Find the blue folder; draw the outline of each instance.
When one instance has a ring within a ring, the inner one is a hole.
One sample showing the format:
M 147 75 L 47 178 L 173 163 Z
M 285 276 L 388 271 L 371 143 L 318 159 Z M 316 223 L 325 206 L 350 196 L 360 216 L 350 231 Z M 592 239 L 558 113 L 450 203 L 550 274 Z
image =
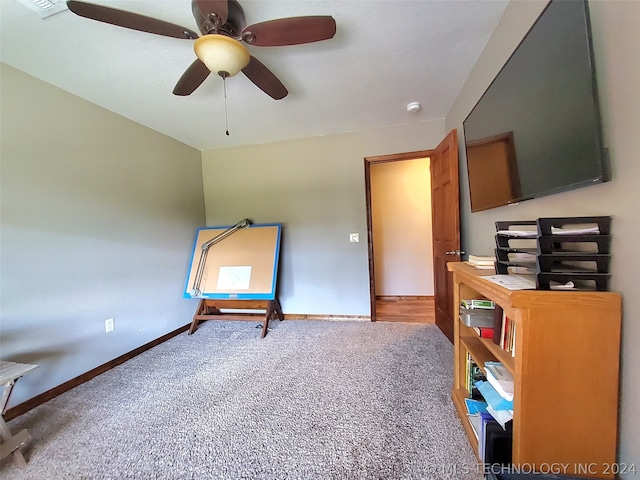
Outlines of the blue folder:
M 513 401 L 509 401 L 503 398 L 494 388 L 489 382 L 485 381 L 477 381 L 474 385 L 476 386 L 484 398 L 488 405 L 490 405 L 493 409 L 498 410 L 513 410 Z

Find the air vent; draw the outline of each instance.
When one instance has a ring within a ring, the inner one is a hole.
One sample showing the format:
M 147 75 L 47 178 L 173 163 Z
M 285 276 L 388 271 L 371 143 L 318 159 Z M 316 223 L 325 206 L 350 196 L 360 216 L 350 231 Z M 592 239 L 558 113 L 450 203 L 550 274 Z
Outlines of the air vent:
M 31 10 L 37 13 L 41 18 L 45 18 L 60 12 L 68 9 L 65 0 L 18 0 L 18 2 L 24 5 Z

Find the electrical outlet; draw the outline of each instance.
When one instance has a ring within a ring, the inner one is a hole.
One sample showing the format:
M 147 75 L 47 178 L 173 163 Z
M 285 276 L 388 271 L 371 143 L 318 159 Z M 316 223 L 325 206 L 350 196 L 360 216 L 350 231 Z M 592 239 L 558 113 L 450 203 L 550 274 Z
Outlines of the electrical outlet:
M 349 240 L 351 243 L 355 243 L 359 242 L 359 233 L 350 233 L 349 236 Z
M 114 318 L 110 318 L 106 320 L 105 321 L 105 332 L 108 333 L 114 330 L 115 328 Z

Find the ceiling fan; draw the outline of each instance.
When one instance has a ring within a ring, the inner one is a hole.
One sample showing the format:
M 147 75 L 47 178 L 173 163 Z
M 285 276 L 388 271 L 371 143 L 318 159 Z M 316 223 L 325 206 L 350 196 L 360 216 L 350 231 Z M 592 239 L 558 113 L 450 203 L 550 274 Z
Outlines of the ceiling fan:
M 190 29 L 154 18 L 110 7 L 72 0 L 67 1 L 69 10 L 80 16 L 126 28 L 182 39 L 195 40 L 194 49 L 198 58 L 189 66 L 175 86 L 173 94 L 181 96 L 189 95 L 199 87 L 212 71 L 224 79 L 242 71 L 251 81 L 268 95 L 277 100 L 284 98 L 289 92 L 272 72 L 248 52 L 244 44 L 255 46 L 280 46 L 304 44 L 332 38 L 336 32 L 336 23 L 332 16 L 307 16 L 276 19 L 247 26 L 243 10 L 237 0 L 192 0 L 192 12 L 202 36 Z

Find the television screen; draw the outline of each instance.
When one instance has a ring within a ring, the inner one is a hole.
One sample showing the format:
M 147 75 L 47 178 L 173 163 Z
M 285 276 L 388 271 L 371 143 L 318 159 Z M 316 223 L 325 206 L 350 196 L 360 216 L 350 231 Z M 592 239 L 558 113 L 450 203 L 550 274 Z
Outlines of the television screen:
M 475 212 L 603 182 L 610 180 L 603 143 L 587 2 L 580 0 L 552 0 L 521 42 L 463 123 L 471 201 L 471 211 Z

